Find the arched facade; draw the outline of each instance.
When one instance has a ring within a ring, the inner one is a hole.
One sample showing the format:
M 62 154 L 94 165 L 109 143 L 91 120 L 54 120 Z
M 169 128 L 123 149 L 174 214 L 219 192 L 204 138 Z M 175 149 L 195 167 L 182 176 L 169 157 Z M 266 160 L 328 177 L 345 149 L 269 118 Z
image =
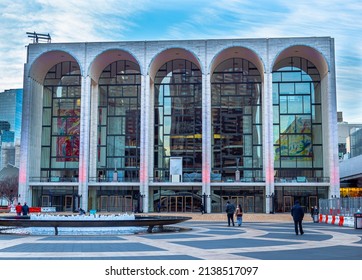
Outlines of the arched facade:
M 28 60 L 24 70 L 24 102 L 19 186 L 21 199 L 31 205 L 42 207 L 56 207 L 57 211 L 74 211 L 80 206 L 84 209 L 111 212 L 138 211 L 196 212 L 204 205 L 206 212 L 223 212 L 227 200 L 243 205 L 245 212 L 287 212 L 294 199 L 302 200 L 307 209 L 316 199 L 339 195 L 336 125 L 336 101 L 333 38 L 310 38 L 165 41 L 59 44 L 29 44 Z M 31 161 L 37 153 L 41 155 L 39 160 Z

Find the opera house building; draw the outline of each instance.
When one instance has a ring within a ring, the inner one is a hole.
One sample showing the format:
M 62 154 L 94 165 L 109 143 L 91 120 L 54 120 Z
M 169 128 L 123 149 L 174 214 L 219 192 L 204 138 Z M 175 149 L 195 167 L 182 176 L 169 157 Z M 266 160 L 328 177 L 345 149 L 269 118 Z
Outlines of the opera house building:
M 302 38 L 280 38 L 99 42 L 63 43 L 32 43 L 27 46 L 27 60 L 24 67 L 24 86 L 19 185 L 20 201 L 35 207 L 55 207 L 57 211 L 74 211 L 80 208 L 102 212 L 199 212 L 202 205 L 208 213 L 224 213 L 227 200 L 242 205 L 244 212 L 264 213 L 289 212 L 296 199 L 307 209 L 317 204 L 320 198 L 340 197 L 339 176 L 334 39 L 329 37 L 306 37 Z

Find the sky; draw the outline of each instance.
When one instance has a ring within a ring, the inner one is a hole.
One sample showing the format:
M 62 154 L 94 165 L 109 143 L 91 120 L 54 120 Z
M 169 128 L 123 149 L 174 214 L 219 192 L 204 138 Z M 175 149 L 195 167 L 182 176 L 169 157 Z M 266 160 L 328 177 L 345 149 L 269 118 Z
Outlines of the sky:
M 54 43 L 73 42 L 126 41 L 165 40 L 206 39 L 249 38 L 306 37 L 333 37 L 335 42 L 337 97 L 337 110 L 343 112 L 344 121 L 351 123 L 362 123 L 362 0 L 301 0 L 297 1 L 285 0 L 89 0 L 0 0 L 0 91 L 23 87 L 23 69 L 26 58 L 26 46 L 33 41 L 28 38 L 26 32 L 49 33 Z

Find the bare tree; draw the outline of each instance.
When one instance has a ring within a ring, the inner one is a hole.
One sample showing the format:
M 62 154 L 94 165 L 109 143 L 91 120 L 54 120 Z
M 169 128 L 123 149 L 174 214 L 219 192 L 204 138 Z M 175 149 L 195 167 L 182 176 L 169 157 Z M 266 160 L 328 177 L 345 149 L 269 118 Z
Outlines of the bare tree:
M 13 176 L 15 177 L 7 177 L 1 180 L 0 183 L 0 191 L 1 197 L 5 198 L 6 199 L 11 203 L 9 204 L 13 204 L 14 200 L 18 197 L 18 176 Z

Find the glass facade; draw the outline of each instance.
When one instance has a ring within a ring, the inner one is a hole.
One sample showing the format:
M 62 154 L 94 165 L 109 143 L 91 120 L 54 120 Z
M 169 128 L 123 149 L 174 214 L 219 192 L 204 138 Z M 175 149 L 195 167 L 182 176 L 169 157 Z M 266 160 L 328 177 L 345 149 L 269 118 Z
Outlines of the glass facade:
M 362 155 L 362 129 L 360 128 L 358 129 L 353 129 L 353 131 L 350 135 L 350 147 L 351 145 L 350 152 L 350 158 Z
M 238 58 L 233 58 L 224 61 L 216 67 L 211 79 L 212 111 L 212 176 L 211 180 L 234 181 L 236 176 L 235 173 L 239 169 L 241 181 L 249 181 L 262 180 L 263 177 L 262 172 L 263 158 L 262 153 L 262 110 L 261 77 L 257 68 L 249 60 Z
M 154 115 L 155 119 L 154 144 L 154 177 L 156 181 L 170 181 L 170 162 L 173 157 L 182 158 L 182 166 L 178 166 L 185 182 L 201 181 L 202 157 L 202 116 L 201 99 L 202 93 L 201 72 L 196 65 L 187 60 L 173 60 L 164 64 L 159 70 L 156 75 L 154 84 L 155 92 Z M 177 180 L 182 181 L 179 177 Z
M 305 207 L 315 203 L 315 199 L 338 194 L 338 162 L 334 160 L 336 133 L 332 115 L 335 108 L 334 58 L 332 50 L 333 39 L 325 37 L 313 38 L 242 40 L 240 39 L 125 42 L 107 42 L 80 44 L 61 44 L 61 50 L 50 44 L 30 45 L 24 76 L 24 110 L 25 118 L 19 176 L 19 194 L 34 205 L 56 205 L 57 209 L 75 209 L 78 202 L 85 210 L 110 211 L 158 211 L 181 212 L 195 212 L 204 207 L 208 212 L 224 212 L 226 200 L 242 205 L 245 212 L 256 213 L 274 211 L 288 212 L 289 206 L 297 197 Z
M 323 177 L 322 124 L 321 111 L 321 89 L 319 72 L 315 66 L 309 61 L 303 58 L 297 57 L 289 57 L 279 62 L 273 69 L 273 99 L 274 159 L 275 177 L 277 181 L 305 182 L 310 178 L 319 178 Z
M 108 65 L 103 71 L 99 80 L 98 122 L 97 172 L 99 181 L 109 181 L 130 182 L 139 181 L 140 151 L 140 90 L 141 78 L 139 66 L 131 61 L 123 60 L 119 60 Z
M 44 81 L 43 100 L 41 150 L 41 177 L 48 178 L 53 182 L 66 181 L 76 181 L 78 176 L 80 135 L 80 116 L 81 78 L 79 66 L 74 62 L 68 61 L 59 63 L 50 69 L 47 74 Z

